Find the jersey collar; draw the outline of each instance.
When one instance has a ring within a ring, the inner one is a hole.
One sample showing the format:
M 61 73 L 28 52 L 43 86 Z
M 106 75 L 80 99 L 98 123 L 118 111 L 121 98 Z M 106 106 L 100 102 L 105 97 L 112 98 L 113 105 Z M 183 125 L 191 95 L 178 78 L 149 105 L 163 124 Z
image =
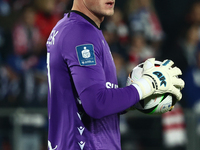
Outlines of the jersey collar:
M 73 12 L 74 12 L 79 15 L 83 17 L 84 18 L 94 26 L 98 29 L 100 30 L 100 29 L 92 19 L 91 19 L 87 16 L 81 12 L 76 10 L 72 10 L 68 12 L 68 17 L 70 17 L 70 13 Z

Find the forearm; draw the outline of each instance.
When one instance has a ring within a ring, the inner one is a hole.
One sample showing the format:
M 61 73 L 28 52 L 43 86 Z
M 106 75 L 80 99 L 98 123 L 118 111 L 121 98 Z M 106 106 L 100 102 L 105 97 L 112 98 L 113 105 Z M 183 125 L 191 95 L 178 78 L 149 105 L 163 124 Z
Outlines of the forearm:
M 89 115 L 94 118 L 101 118 L 105 116 L 117 113 L 119 113 L 125 110 L 139 101 L 139 95 L 135 87 L 133 86 L 129 86 L 124 88 L 112 89 L 108 89 L 104 86 L 100 84 L 97 84 L 93 85 L 84 90 L 80 95 L 80 97 L 83 107 L 88 115 Z

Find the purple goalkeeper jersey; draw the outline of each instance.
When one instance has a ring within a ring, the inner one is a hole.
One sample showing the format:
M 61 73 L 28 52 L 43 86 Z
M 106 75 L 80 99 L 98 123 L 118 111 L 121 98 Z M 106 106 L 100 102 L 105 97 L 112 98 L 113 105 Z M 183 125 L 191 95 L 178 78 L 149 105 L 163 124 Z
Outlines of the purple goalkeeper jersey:
M 48 82 L 49 86 L 48 101 L 49 132 L 48 137 L 48 146 L 49 150 L 121 150 L 119 122 L 119 114 L 134 104 L 139 101 L 139 94 L 134 86 L 130 86 L 122 88 L 118 88 L 116 70 L 109 47 L 101 31 L 92 20 L 83 14 L 77 11 L 71 11 L 62 18 L 53 29 L 47 41 L 47 54 Z

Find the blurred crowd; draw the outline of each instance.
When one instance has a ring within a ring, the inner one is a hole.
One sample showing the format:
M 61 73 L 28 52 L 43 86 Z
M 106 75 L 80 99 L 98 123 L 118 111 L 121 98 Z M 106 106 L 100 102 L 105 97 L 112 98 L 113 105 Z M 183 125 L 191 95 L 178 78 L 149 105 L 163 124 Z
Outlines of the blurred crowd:
M 157 0 L 116 0 L 116 6 L 114 15 L 105 19 L 101 27 L 104 35 L 110 47 L 115 63 L 120 87 L 126 86 L 126 80 L 129 73 L 136 65 L 151 57 L 155 57 L 157 60 L 172 59 L 178 67 L 180 67 L 183 73 L 182 77 L 186 84 L 183 93 L 183 98 L 179 104 L 177 109 L 179 113 L 182 112 L 181 108 L 185 108 L 190 109 L 196 113 L 200 113 L 200 28 L 200 1 L 196 0 L 186 0 L 188 5 L 183 11 L 182 16 L 182 24 L 178 26 L 173 34 L 168 32 L 164 27 L 169 23 L 160 17 L 162 11 L 156 4 Z M 0 0 L 0 107 L 47 107 L 47 90 L 48 90 L 46 74 L 46 41 L 52 29 L 58 20 L 62 18 L 64 13 L 71 9 L 73 0 Z M 162 8 L 169 7 L 170 3 Z M 164 1 L 160 6 L 166 5 Z
M 46 69 L 46 42 L 49 35 L 52 29 L 57 22 L 63 15 L 63 14 L 67 8 L 67 5 L 73 2 L 66 0 L 0 0 L 0 59 L 0 106 L 11 107 L 21 106 L 28 107 L 46 107 L 47 90 Z

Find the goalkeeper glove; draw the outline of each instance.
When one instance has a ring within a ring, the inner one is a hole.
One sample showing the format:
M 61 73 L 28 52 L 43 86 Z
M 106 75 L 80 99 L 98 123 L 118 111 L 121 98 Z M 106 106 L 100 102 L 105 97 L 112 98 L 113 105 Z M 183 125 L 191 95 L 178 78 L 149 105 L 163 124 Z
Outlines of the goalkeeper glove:
M 150 58 L 145 61 L 143 66 L 142 77 L 139 79 L 135 81 L 131 81 L 134 83 L 131 85 L 134 85 L 140 94 L 140 99 L 143 99 L 153 94 L 158 94 L 169 93 L 173 94 L 179 101 L 182 97 L 182 95 L 180 91 L 184 86 L 185 82 L 181 79 L 177 76 L 182 74 L 182 73 L 180 69 L 176 67 L 171 68 L 174 63 L 170 60 L 166 60 L 161 63 L 159 67 L 155 67 L 154 62 L 155 62 L 155 58 Z M 129 80 L 131 80 L 130 77 Z

